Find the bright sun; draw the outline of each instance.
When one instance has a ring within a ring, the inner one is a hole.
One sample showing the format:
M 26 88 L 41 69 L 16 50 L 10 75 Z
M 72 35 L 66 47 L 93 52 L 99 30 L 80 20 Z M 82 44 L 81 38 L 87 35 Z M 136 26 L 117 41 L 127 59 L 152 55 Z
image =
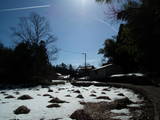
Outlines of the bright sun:
M 81 0 L 82 3 L 85 3 L 87 1 L 85 0 Z
M 71 0 L 75 2 L 76 5 L 77 3 L 77 5 L 82 7 L 83 8 L 89 7 L 91 4 L 93 0 Z
M 87 0 L 81 0 L 81 2 L 84 6 L 87 2 Z

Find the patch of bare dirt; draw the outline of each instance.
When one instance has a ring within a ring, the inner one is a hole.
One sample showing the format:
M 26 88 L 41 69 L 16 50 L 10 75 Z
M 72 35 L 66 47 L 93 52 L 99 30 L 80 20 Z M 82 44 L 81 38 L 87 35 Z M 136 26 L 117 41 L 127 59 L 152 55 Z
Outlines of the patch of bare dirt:
M 132 117 L 128 119 L 131 120 L 153 120 L 152 117 L 154 116 L 148 116 L 150 110 L 148 108 L 150 104 L 150 102 L 146 100 L 144 103 L 145 104 L 144 106 L 134 107 L 130 107 L 126 106 L 129 105 L 133 103 L 134 102 L 130 101 L 127 97 L 125 98 L 119 99 L 112 102 L 104 102 L 94 103 L 90 102 L 84 103 L 86 102 L 80 102 L 80 104 L 84 105 L 84 108 L 79 110 L 77 110 L 70 116 L 72 119 L 81 120 L 117 120 L 119 119 L 114 119 L 114 117 L 119 116 L 130 116 Z M 115 113 L 111 112 L 111 110 L 116 109 L 124 109 L 124 108 L 128 109 L 130 111 L 129 114 L 125 113 Z

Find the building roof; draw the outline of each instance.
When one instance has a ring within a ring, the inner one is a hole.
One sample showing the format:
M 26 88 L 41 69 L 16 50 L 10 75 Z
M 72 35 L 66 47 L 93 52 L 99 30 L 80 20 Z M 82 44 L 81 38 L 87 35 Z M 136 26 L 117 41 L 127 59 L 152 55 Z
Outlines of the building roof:
M 97 70 L 101 69 L 106 68 L 113 65 L 114 64 L 109 64 L 102 66 L 96 69 L 93 70 Z
M 94 66 L 88 66 L 84 67 L 86 66 L 82 66 L 77 68 L 80 70 L 87 69 L 94 69 Z

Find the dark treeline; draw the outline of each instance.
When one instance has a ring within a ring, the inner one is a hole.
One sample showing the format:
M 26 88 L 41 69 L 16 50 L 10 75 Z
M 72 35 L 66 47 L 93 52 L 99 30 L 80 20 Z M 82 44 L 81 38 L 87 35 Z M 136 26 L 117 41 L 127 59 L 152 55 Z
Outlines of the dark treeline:
M 44 42 L 42 42 L 39 44 L 31 44 L 27 42 L 21 42 L 13 49 L 8 48 L 4 47 L 1 43 L 0 48 L 0 83 L 16 83 L 14 84 L 22 83 L 33 84 L 43 81 L 35 81 L 41 78 L 47 79 L 47 78 L 51 73 L 51 71 L 53 75 L 53 69 L 49 61 L 46 48 L 45 47 Z
M 20 18 L 20 23 L 14 28 L 12 28 L 13 34 L 17 40 L 17 43 L 15 47 L 11 49 L 3 46 L 5 45 L 1 44 L 0 45 L 0 83 L 15 84 L 37 84 L 42 83 L 48 79 L 50 76 L 53 80 L 55 76 L 55 71 L 50 62 L 50 58 L 53 58 L 57 52 L 55 47 L 53 44 L 55 41 L 55 37 L 49 32 L 48 23 L 44 17 L 42 17 L 35 13 L 33 13 L 28 17 L 26 17 Z
M 68 65 L 64 63 L 61 63 L 61 64 L 54 66 L 54 68 L 56 72 L 61 74 L 64 75 L 70 75 L 70 78 L 78 78 L 86 76 L 89 76 L 89 73 L 94 69 L 96 68 L 92 65 L 88 64 L 86 64 L 86 67 L 81 65 L 77 67 L 73 67 L 72 64 L 68 64 Z
M 120 0 L 115 3 L 115 1 L 109 0 L 96 0 L 99 2 L 105 2 L 111 5 L 109 13 L 109 17 L 116 18 L 117 20 L 124 21 L 120 26 L 119 31 L 117 36 L 110 39 L 107 39 L 104 44 L 104 48 L 100 49 L 99 53 L 104 55 L 104 57 L 108 57 L 109 59 L 108 63 L 109 62 L 117 64 L 122 66 L 126 72 L 138 72 L 136 71 L 155 73 L 159 73 L 160 61 L 160 55 L 159 53 L 160 49 L 159 45 L 160 35 L 160 1 L 158 0 Z M 116 6 L 114 5 L 112 4 L 116 4 Z
M 71 77 L 75 77 L 77 72 L 76 70 L 71 64 L 67 65 L 65 63 L 61 63 L 61 64 L 55 66 L 55 69 L 57 73 L 61 73 L 63 75 L 71 75 Z

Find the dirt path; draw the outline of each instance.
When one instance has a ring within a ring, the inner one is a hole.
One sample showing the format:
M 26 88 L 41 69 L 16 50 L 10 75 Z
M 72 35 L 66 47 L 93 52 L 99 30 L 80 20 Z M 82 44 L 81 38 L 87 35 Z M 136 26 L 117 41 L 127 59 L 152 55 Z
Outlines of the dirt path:
M 154 106 L 154 110 L 155 118 L 154 116 L 155 120 L 160 120 L 160 87 L 150 86 L 148 86 L 144 85 L 146 86 L 138 85 L 129 84 L 119 83 L 108 83 L 114 86 L 125 87 L 135 90 L 138 92 L 142 93 L 143 94 L 149 98 L 152 102 Z

